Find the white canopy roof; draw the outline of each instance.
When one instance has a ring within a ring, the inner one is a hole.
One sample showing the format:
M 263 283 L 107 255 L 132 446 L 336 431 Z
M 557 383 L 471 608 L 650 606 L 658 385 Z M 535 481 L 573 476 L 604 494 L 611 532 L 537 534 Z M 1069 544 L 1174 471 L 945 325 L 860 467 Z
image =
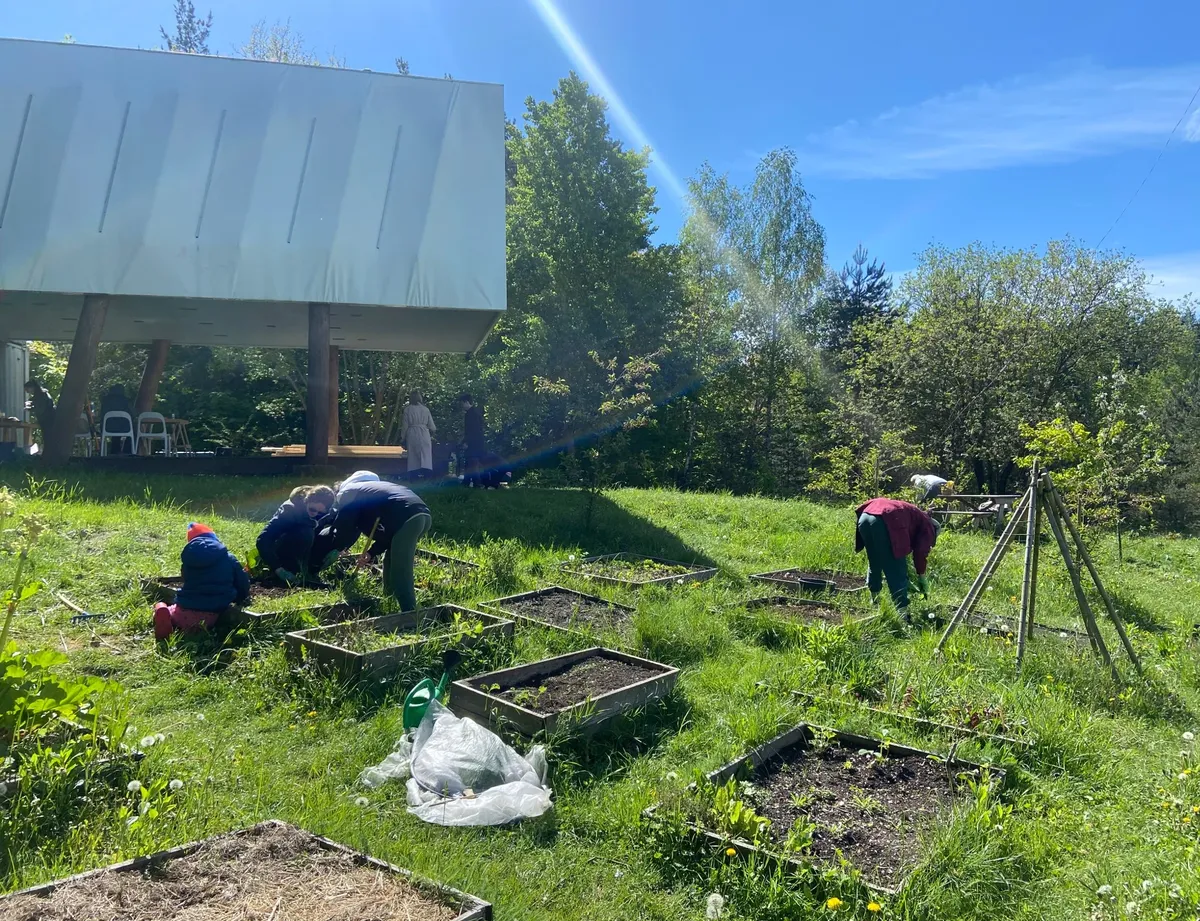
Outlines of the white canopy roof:
M 307 303 L 331 302 L 331 342 L 344 347 L 410 351 L 470 351 L 479 344 L 505 305 L 503 98 L 501 86 L 194 55 L 0 39 L 0 338 L 71 339 L 84 293 L 111 295 L 103 339 L 136 343 L 161 338 L 184 344 L 296 347 L 307 345 Z

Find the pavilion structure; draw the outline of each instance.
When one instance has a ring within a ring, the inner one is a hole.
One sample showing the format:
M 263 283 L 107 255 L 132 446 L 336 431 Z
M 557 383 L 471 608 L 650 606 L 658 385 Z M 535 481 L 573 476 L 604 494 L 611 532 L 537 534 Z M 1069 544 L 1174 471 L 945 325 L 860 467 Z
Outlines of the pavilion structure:
M 150 409 L 172 345 L 308 348 L 306 460 L 324 464 L 336 426 L 338 349 L 366 349 L 423 352 L 473 352 L 505 308 L 504 123 L 502 86 L 187 54 L 0 39 L 0 340 L 68 340 L 73 343 L 54 428 L 46 437 L 46 458 L 62 462 L 69 456 L 101 340 L 151 346 L 134 409 Z

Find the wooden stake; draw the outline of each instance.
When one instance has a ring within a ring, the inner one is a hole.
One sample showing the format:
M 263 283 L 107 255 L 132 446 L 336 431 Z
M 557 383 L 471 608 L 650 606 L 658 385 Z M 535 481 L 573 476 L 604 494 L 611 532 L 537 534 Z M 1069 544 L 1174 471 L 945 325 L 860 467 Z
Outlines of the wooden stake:
M 1017 639 L 1017 670 L 1021 670 L 1027 640 L 1031 635 L 1031 625 L 1033 617 L 1035 566 L 1035 549 L 1037 545 L 1037 514 L 1040 507 L 1039 464 L 1035 459 L 1032 470 L 1031 487 L 1033 494 L 1027 506 L 1027 527 L 1020 613 L 1018 622 Z
M 1115 628 L 1130 659 L 1139 675 L 1143 674 L 1139 659 L 1131 644 L 1121 619 L 1116 610 L 1115 605 L 1100 579 L 1099 573 L 1074 523 L 1066 511 L 1065 502 L 1047 475 L 1050 498 L 1067 527 L 1076 546 L 1081 560 L 1087 568 Z
M 964 600 L 951 619 L 938 643 L 935 652 L 940 653 L 952 632 L 971 613 L 1006 552 L 1021 518 L 1019 512 L 1023 507 L 1021 503 L 1034 500 L 1034 491 L 1032 485 L 1017 504 L 1004 530 Z

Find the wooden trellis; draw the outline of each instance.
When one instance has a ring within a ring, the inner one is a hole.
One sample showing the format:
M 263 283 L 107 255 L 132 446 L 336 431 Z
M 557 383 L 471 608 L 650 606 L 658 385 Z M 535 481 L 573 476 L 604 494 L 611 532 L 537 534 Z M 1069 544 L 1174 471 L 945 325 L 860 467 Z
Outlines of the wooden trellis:
M 1003 532 L 963 601 L 949 622 L 937 646 L 939 654 L 957 626 L 970 615 L 998 568 L 1021 525 L 1025 525 L 1025 553 L 1020 612 L 1017 634 L 1017 668 L 1021 668 L 1027 643 L 1033 634 L 1039 560 L 1039 539 L 1043 517 L 1047 521 L 1066 566 L 1093 651 L 1119 677 L 1083 586 L 1082 569 L 1086 568 L 1106 609 L 1108 615 L 1137 673 L 1142 674 L 1141 666 L 1112 600 L 1101 580 L 1098 570 L 1049 474 L 1042 473 L 1035 461 L 1029 486 L 1015 507 Z

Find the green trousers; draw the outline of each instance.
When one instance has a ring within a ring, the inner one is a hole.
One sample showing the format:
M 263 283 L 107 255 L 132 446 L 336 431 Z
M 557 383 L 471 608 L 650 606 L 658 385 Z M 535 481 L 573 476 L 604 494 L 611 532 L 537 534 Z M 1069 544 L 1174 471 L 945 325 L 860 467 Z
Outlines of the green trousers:
M 859 518 L 857 527 L 868 559 L 868 587 L 873 594 L 881 591 L 885 575 L 890 594 L 897 608 L 904 611 L 908 606 L 908 590 L 909 584 L 907 558 L 896 558 L 886 524 L 882 518 L 864 512 Z
M 402 525 L 393 537 L 383 560 L 383 584 L 385 592 L 399 599 L 403 612 L 416 610 L 416 602 L 414 578 L 415 554 L 418 542 L 431 528 L 432 518 L 430 514 L 420 513 L 412 517 Z

